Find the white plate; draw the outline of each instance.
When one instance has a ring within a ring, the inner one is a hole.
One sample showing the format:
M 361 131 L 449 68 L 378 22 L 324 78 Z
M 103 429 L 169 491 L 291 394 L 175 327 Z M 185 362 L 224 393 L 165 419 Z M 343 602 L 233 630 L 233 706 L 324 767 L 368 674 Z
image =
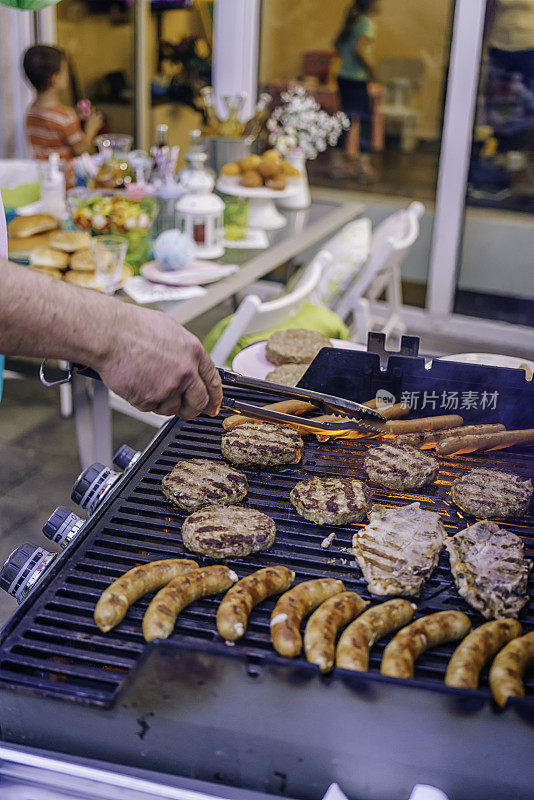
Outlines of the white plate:
M 504 367 L 516 369 L 522 369 L 526 371 L 525 367 L 534 373 L 534 362 L 527 359 L 496 354 L 488 353 L 463 353 L 440 357 L 439 360 L 482 365 L 489 366 Z
M 275 369 L 275 365 L 268 361 L 265 355 L 266 340 L 252 344 L 245 348 L 236 355 L 232 363 L 232 370 L 246 376 L 264 380 L 269 372 Z M 343 340 L 331 339 L 334 348 L 367 351 L 365 345 Z
M 234 265 L 221 265 L 206 261 L 196 260 L 192 266 L 186 269 L 174 271 L 167 271 L 163 270 L 158 266 L 156 261 L 151 261 L 144 264 L 141 268 L 140 273 L 144 278 L 153 282 L 173 286 L 191 286 L 209 283 L 219 280 L 237 271 L 238 267 Z
M 255 199 L 278 199 L 292 196 L 300 191 L 300 185 L 296 179 L 288 178 L 286 189 L 282 190 L 274 190 L 264 186 L 255 188 L 241 186 L 239 182 L 239 177 L 227 176 L 222 176 L 217 182 L 217 189 L 223 193 L 235 196 Z

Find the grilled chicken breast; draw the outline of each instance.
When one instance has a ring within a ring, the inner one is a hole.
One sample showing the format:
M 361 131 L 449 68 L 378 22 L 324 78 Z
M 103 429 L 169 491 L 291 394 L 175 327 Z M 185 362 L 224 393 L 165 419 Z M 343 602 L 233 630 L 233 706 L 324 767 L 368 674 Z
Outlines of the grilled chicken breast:
M 237 503 L 247 495 L 247 479 L 243 473 L 225 463 L 199 458 L 179 461 L 170 473 L 164 476 L 162 480 L 162 489 L 165 496 L 177 505 L 190 513 L 208 505 L 217 504 L 227 505 Z
M 197 511 L 185 520 L 182 527 L 182 536 L 185 547 L 194 552 L 215 558 L 242 557 L 269 547 L 275 542 L 276 526 L 271 518 L 255 509 L 237 506 L 218 506 L 214 505 Z
M 525 514 L 528 510 L 534 490 L 531 480 L 512 473 L 486 468 L 477 468 L 471 470 L 454 481 L 451 487 L 451 496 L 454 503 L 469 514 L 483 518 L 494 517 L 503 518 Z
M 221 439 L 221 449 L 223 456 L 236 465 L 263 465 L 267 466 L 297 463 L 301 458 L 304 451 L 304 443 L 298 432 L 288 426 L 266 423 L 247 423 L 228 431 Z
M 370 449 L 365 456 L 364 465 L 369 478 L 384 487 L 401 490 L 419 488 L 432 483 L 436 480 L 439 469 L 439 463 L 436 459 L 424 452 L 412 446 L 387 443 Z
M 355 534 L 352 541 L 354 555 L 362 571 L 370 592 L 377 595 L 396 595 L 413 596 L 418 595 L 424 582 L 431 574 L 437 563 L 440 551 L 447 534 L 438 513 L 420 509 L 420 503 L 416 502 L 399 508 L 389 508 L 379 505 L 375 505 L 369 515 L 370 523 Z
M 487 520 L 483 520 L 457 533 L 445 542 L 445 546 L 449 553 L 452 573 L 461 596 L 487 619 L 516 617 L 527 602 L 526 589 L 532 563 L 524 557 L 523 542 L 518 536 L 499 527 L 496 523 Z

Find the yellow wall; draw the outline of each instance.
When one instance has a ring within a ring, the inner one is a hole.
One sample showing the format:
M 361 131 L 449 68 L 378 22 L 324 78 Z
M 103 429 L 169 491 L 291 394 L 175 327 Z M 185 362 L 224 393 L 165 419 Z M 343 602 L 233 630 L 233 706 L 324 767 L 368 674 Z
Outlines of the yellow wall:
M 374 56 L 376 62 L 389 57 L 409 57 L 422 59 L 425 66 L 425 76 L 422 88 L 414 99 L 413 105 L 421 111 L 418 134 L 424 138 L 436 138 L 439 134 L 443 83 L 448 57 L 450 13 L 453 6 L 452 0 L 379 0 L 379 13 L 375 16 L 377 35 Z M 302 0 L 290 3 L 285 0 L 263 0 L 263 16 L 261 50 L 260 77 L 262 82 L 292 78 L 301 74 L 301 54 L 310 50 L 330 50 L 350 2 L 326 2 L 322 0 Z

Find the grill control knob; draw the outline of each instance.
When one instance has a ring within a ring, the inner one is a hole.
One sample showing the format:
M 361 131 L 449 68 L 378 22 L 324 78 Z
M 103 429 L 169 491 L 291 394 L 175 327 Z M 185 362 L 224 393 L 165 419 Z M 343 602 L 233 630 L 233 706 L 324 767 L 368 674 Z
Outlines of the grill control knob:
M 85 520 L 64 506 L 58 506 L 43 526 L 43 532 L 45 536 L 65 549 L 76 537 L 85 521 Z
M 71 499 L 91 514 L 94 512 L 97 507 L 102 501 L 107 493 L 120 476 L 118 472 L 114 471 L 98 462 L 95 463 L 82 472 L 77 479 L 72 490 Z
M 0 587 L 14 597 L 19 605 L 40 579 L 48 567 L 58 555 L 30 542 L 25 542 L 23 545 L 14 550 L 6 560 L 0 570 Z
M 132 467 L 138 460 L 141 454 L 141 451 L 137 451 L 125 444 L 118 449 L 113 458 L 113 464 L 120 469 L 125 471 Z

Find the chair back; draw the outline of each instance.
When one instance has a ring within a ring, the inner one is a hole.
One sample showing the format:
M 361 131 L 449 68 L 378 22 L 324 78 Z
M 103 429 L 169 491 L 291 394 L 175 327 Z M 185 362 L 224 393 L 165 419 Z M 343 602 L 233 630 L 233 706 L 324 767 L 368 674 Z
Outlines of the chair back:
M 267 302 L 262 302 L 257 295 L 249 295 L 242 301 L 226 329 L 211 352 L 212 359 L 217 366 L 223 366 L 241 336 L 252 335 L 277 327 L 291 319 L 310 298 L 320 280 L 323 270 L 332 261 L 332 256 L 325 251 L 320 251 L 305 269 L 294 289 L 281 297 Z
M 373 232 L 371 250 L 366 267 L 366 273 L 376 274 L 388 268 L 394 264 L 400 265 L 408 251 L 417 239 L 419 235 L 419 222 L 424 212 L 424 204 L 414 200 L 407 209 L 402 209 L 394 213 L 378 224 Z M 387 250 L 387 259 L 383 259 Z

